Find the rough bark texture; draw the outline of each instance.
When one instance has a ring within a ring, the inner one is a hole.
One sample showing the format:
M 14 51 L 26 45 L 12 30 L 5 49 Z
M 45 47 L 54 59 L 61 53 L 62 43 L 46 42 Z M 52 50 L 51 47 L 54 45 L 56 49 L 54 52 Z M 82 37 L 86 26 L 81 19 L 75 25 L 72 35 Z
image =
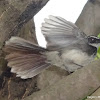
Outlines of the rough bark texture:
M 5 41 L 8 40 L 11 36 L 16 35 L 22 37 L 35 43 L 37 43 L 35 35 L 35 28 L 34 24 L 33 19 L 32 19 L 35 14 L 49 1 L 47 0 L 0 0 L 0 48 L 3 46 Z M 1 49 L 0 50 L 0 100 L 14 100 L 15 98 L 20 100 L 21 98 L 25 97 L 38 90 L 36 82 L 37 78 L 35 77 L 31 79 L 25 80 L 20 79 L 15 77 L 15 74 L 10 73 L 10 69 L 8 68 L 7 67 L 6 61 L 4 59 L 5 53 L 3 53 Z M 28 24 L 25 24 L 26 23 Z
M 0 7 L 2 14 L 1 12 L 0 19 L 0 47 L 2 47 L 3 43 L 6 40 L 11 36 L 13 35 L 17 35 L 18 32 L 23 25 L 23 24 L 27 22 L 31 19 L 32 19 L 35 14 L 46 4 L 48 0 L 1 0 L 0 3 L 1 6 Z M 8 6 L 4 6 L 4 10 L 2 7 L 3 5 L 7 5 Z
M 90 64 L 90 65 L 83 68 L 64 78 L 57 82 L 53 85 L 46 88 L 24 99 L 25 100 L 81 100 L 87 96 L 88 95 L 89 95 L 97 89 L 100 85 L 100 60 L 96 61 Z
M 88 66 L 79 70 L 68 76 L 67 77 L 68 73 L 65 71 L 55 67 L 54 66 L 42 72 L 42 73 L 35 77 L 31 79 L 25 80 L 19 79 L 21 78 L 16 78 L 14 74 L 10 73 L 10 69 L 8 68 L 7 67 L 6 62 L 4 59 L 5 53 L 2 53 L 2 51 L 0 51 L 1 56 L 0 61 L 0 100 L 21 100 L 22 98 L 25 100 L 81 100 L 87 96 L 88 95 L 92 94 L 100 85 L 100 69 L 99 65 L 100 65 L 99 61 L 94 62 Z M 16 35 L 37 43 L 35 36 L 35 29 L 34 24 L 32 20 L 32 17 L 46 4 L 48 0 L 0 0 L 0 47 L 1 49 L 5 41 L 11 37 L 12 35 Z M 76 22 L 77 26 L 79 26 L 86 34 L 90 35 L 92 34 L 97 35 L 100 31 L 100 13 L 99 15 L 100 7 L 100 0 L 89 0 L 85 6 L 80 16 Z
M 100 33 L 100 12 L 99 14 L 100 10 L 100 0 L 88 0 L 88 1 L 84 8 L 77 21 L 76 22 L 77 26 L 78 26 L 88 35 L 96 35 Z

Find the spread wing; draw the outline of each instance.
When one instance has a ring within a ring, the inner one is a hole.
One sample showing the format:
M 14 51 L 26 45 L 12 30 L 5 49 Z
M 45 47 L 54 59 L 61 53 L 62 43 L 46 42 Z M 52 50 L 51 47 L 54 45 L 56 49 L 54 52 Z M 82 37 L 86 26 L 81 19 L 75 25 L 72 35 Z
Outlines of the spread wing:
M 45 23 L 42 24 L 42 26 L 41 30 L 43 34 L 44 35 L 47 42 L 47 48 L 50 50 L 57 50 L 63 48 L 72 44 L 78 42 L 78 40 L 85 39 L 83 38 L 87 35 L 79 29 L 76 25 L 71 22 L 68 21 L 60 17 L 50 16 L 49 15 L 49 19 L 45 19 Z

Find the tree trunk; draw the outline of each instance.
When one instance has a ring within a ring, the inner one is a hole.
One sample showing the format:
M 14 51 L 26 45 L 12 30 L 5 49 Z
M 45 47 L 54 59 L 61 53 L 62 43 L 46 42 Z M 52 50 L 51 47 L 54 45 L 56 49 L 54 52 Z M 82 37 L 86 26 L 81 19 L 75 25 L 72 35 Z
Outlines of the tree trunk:
M 16 35 L 14 36 L 19 36 L 31 41 L 35 43 L 37 43 L 36 37 L 35 34 L 35 28 L 34 24 L 33 19 L 32 19 L 37 12 L 49 1 L 47 0 L 1 0 L 0 3 L 0 48 L 2 48 L 3 46 L 5 41 L 9 39 L 10 37 Z M 0 100 L 14 100 L 16 98 L 20 100 L 21 98 L 25 97 L 38 90 L 40 90 L 37 88 L 36 79 L 37 81 L 36 77 L 32 78 L 33 79 L 24 80 L 15 77 L 15 74 L 10 73 L 10 69 L 8 68 L 5 59 L 4 61 L 5 53 L 3 53 L 1 49 L 0 50 L 0 84 Z

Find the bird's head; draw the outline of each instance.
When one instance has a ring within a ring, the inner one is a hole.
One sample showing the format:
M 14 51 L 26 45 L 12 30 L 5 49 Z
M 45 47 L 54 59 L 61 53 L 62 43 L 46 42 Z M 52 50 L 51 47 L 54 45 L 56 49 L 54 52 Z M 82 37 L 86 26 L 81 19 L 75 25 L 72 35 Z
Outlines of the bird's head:
M 88 36 L 88 44 L 97 48 L 100 47 L 100 38 L 99 38 L 95 36 Z

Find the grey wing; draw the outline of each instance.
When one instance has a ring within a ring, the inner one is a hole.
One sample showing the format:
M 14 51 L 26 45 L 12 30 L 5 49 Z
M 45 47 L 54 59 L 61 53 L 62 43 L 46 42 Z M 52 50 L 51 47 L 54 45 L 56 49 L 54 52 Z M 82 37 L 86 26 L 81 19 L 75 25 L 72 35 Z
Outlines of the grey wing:
M 49 15 L 49 19 L 45 19 L 45 23 L 42 24 L 42 26 L 41 30 L 43 34 L 44 35 L 47 42 L 47 48 L 50 50 L 57 50 L 63 48 L 72 44 L 78 42 L 78 40 L 82 39 L 86 36 L 84 32 L 83 32 L 74 24 L 73 23 L 66 20 L 60 17 L 50 16 Z

